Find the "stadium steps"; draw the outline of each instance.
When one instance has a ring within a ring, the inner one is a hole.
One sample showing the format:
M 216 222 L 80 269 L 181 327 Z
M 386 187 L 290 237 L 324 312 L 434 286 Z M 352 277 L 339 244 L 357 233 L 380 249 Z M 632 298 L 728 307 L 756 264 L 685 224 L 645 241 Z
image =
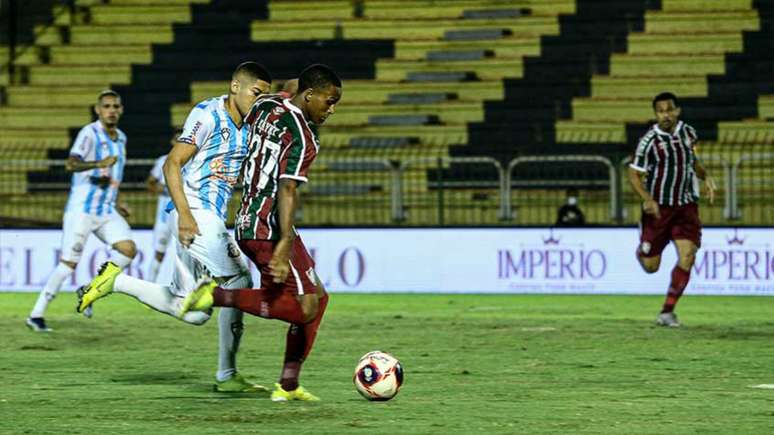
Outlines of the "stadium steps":
M 546 34 L 554 34 L 558 32 L 558 20 L 554 17 L 523 17 L 525 18 L 480 21 L 476 20 L 395 20 L 363 21 L 359 20 L 325 21 L 314 23 L 293 21 L 289 22 L 255 22 L 252 28 L 251 37 L 254 41 L 293 40 L 330 39 L 388 39 L 411 40 L 443 40 L 447 32 L 467 30 L 501 30 L 507 33 L 509 37 L 519 37 L 538 36 Z
M 395 10 L 400 10 L 401 17 L 416 19 L 447 19 L 462 18 L 466 11 L 488 11 L 505 9 L 529 9 L 533 15 L 551 15 L 561 13 L 573 13 L 575 6 L 575 0 L 517 0 L 513 1 L 493 0 L 445 0 L 441 2 L 434 0 L 416 0 L 409 2 L 394 0 L 389 1 L 373 0 L 367 0 L 362 11 L 362 18 L 373 20 L 395 19 Z M 271 4 L 271 19 L 279 21 L 288 21 L 305 18 L 316 18 L 321 16 L 335 20 L 342 20 L 354 17 L 356 13 L 356 8 L 352 1 L 311 1 L 301 2 L 290 0 L 274 0 Z
M 758 107 L 759 117 L 770 121 L 774 121 L 774 95 L 763 95 L 759 97 L 758 103 Z
M 380 81 L 403 81 L 409 79 L 409 75 L 413 73 L 427 73 L 432 72 L 441 73 L 455 71 L 470 73 L 474 74 L 477 79 L 487 81 L 500 80 L 506 77 L 521 77 L 523 69 L 522 59 L 503 60 L 497 59 L 486 59 L 478 61 L 449 61 L 441 62 L 419 61 L 410 61 L 387 59 L 380 59 L 377 63 L 377 74 L 376 79 Z
M 359 83 L 345 82 L 343 99 L 336 115 L 320 128 L 320 141 L 332 157 L 385 156 L 391 158 L 434 157 L 447 155 L 446 147 L 467 142 L 466 123 L 482 121 L 483 101 L 503 99 L 503 78 L 521 78 L 524 56 L 540 54 L 540 37 L 558 33 L 559 13 L 574 13 L 576 1 L 488 1 L 402 2 L 373 0 L 364 2 L 363 18 L 356 18 L 352 4 L 345 2 L 323 2 L 301 3 L 278 1 L 270 3 L 271 21 L 253 22 L 251 37 L 255 40 L 362 38 L 383 38 L 395 41 L 395 56 L 376 61 L 375 81 Z M 408 100 L 435 93 L 436 102 L 432 104 L 404 104 Z M 312 12 L 331 18 L 312 26 L 301 20 Z M 441 125 L 395 126 L 377 124 L 413 121 Z M 490 19 L 463 18 L 484 14 L 501 15 Z M 193 97 L 208 95 L 192 89 Z M 400 21 L 395 16 L 396 7 L 400 10 Z M 420 119 L 407 119 L 412 115 L 420 115 Z M 481 59 L 463 59 L 472 55 Z M 409 144 L 393 146 L 402 141 Z
M 395 59 L 405 61 L 413 60 L 415 61 L 428 59 L 428 53 L 442 51 L 461 51 L 482 49 L 482 41 L 428 41 L 398 40 L 395 44 Z M 540 41 L 539 36 L 531 37 L 502 39 L 488 42 L 485 49 L 491 51 L 495 59 L 519 59 L 525 56 L 534 56 L 540 54 Z
M 744 32 L 760 30 L 760 18 L 750 1 L 713 2 L 696 0 L 664 0 L 660 11 L 648 11 L 645 15 L 645 31 L 628 34 L 626 53 L 616 53 L 611 56 L 609 70 L 605 75 L 597 74 L 592 77 L 590 97 L 577 97 L 572 101 L 570 117 L 556 121 L 556 141 L 570 143 L 616 142 L 623 143 L 627 141 L 627 124 L 641 123 L 653 118 L 650 99 L 667 88 L 681 97 L 708 97 L 709 77 L 727 74 L 726 55 L 744 51 Z M 731 106 L 706 107 L 705 113 L 699 113 L 700 108 L 683 114 L 692 120 L 713 118 L 715 110 L 734 116 Z

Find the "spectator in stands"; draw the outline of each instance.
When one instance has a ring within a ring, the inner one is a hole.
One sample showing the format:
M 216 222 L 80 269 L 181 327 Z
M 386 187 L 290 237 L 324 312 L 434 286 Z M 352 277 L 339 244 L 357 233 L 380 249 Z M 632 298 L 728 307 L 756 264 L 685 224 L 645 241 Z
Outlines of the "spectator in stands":
M 126 158 L 126 136 L 117 126 L 123 111 L 121 97 L 111 89 L 99 93 L 94 109 L 98 119 L 82 128 L 76 138 L 65 165 L 65 171 L 73 173 L 70 192 L 63 219 L 63 235 L 60 261 L 44 286 L 25 324 L 34 331 L 41 332 L 51 331 L 43 318 L 48 305 L 55 297 L 64 282 L 74 271 L 81 257 L 89 235 L 93 233 L 104 243 L 112 247 L 111 258 L 120 270 L 128 266 L 136 254 L 136 246 L 132 240 L 130 228 L 125 219 L 129 214 L 128 206 L 118 201 L 119 187 L 123 177 Z M 91 318 L 91 310 L 85 310 L 84 315 Z
M 567 195 L 565 204 L 558 209 L 558 214 L 556 224 L 556 226 L 581 226 L 585 225 L 585 217 L 578 205 L 578 190 L 574 188 L 569 188 L 566 193 Z

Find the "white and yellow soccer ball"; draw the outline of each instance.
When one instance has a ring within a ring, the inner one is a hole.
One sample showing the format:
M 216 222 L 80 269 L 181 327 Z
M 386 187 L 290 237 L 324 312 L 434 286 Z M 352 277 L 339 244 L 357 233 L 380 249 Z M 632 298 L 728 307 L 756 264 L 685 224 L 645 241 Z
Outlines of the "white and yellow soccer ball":
M 389 400 L 397 394 L 403 382 L 403 369 L 401 363 L 393 356 L 387 353 L 379 351 L 373 351 L 364 355 L 359 361 L 355 370 L 353 381 L 359 393 L 366 399 L 374 401 L 384 401 Z

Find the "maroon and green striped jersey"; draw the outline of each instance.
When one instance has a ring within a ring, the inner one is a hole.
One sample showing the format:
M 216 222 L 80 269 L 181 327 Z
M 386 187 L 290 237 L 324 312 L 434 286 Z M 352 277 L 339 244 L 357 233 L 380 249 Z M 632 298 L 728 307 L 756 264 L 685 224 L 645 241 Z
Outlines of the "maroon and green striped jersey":
M 240 209 L 236 217 L 236 237 L 240 240 L 250 239 L 257 240 L 276 240 L 280 238 L 277 202 L 277 196 L 279 180 L 285 178 L 291 179 L 301 182 L 307 182 L 309 169 L 317 154 L 319 146 L 316 136 L 310 127 L 301 110 L 288 100 L 275 95 L 271 95 L 258 99 L 245 119 L 249 126 L 250 133 L 248 154 L 243 166 L 243 195 Z
M 696 161 L 695 146 L 698 138 L 695 129 L 679 120 L 673 134 L 662 131 L 655 123 L 640 140 L 635 152 L 630 167 L 637 171 L 646 173 L 646 188 L 657 203 L 663 206 L 678 206 L 696 202 L 699 198 L 698 183 L 694 167 Z

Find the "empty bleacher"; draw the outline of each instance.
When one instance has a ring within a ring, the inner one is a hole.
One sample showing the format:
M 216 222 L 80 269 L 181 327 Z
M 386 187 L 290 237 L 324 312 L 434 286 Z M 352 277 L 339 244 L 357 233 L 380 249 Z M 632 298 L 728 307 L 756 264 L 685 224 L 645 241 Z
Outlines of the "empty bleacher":
M 319 129 L 322 151 L 305 195 L 301 221 L 306 225 L 443 224 L 545 224 L 563 199 L 563 187 L 584 187 L 582 205 L 593 223 L 634 222 L 637 202 L 627 193 L 624 217 L 610 218 L 608 173 L 604 165 L 568 162 L 524 165 L 515 170 L 510 199 L 515 214 L 503 220 L 497 167 L 523 155 L 603 155 L 618 167 L 651 116 L 650 98 L 668 88 L 683 98 L 684 118 L 701 129 L 702 151 L 732 162 L 748 152 L 770 152 L 774 118 L 771 4 L 752 0 L 446 0 L 369 0 L 259 1 L 237 0 L 77 0 L 72 10 L 49 4 L 50 17 L 31 27 L 32 38 L 17 58 L 15 76 L 0 79 L 4 100 L 0 110 L 0 158 L 33 160 L 2 174 L 0 214 L 27 222 L 57 224 L 65 198 L 61 194 L 69 179 L 60 166 L 45 162 L 64 158 L 75 131 L 93 118 L 90 107 L 98 91 L 109 86 L 121 93 L 127 110 L 120 126 L 129 135 L 129 157 L 146 163 L 127 170 L 124 196 L 136 207 L 135 224 L 150 225 L 153 214 L 142 186 L 151 158 L 166 152 L 170 130 L 182 124 L 190 108 L 200 100 L 225 93 L 230 70 L 242 60 L 257 60 L 267 66 L 278 80 L 294 77 L 306 63 L 330 63 L 345 79 L 344 96 L 335 116 Z M 753 203 L 758 186 L 740 194 L 743 223 L 760 223 L 769 211 Z M 738 174 L 742 185 L 759 186 L 758 162 L 742 163 Z M 710 211 L 709 222 L 727 222 L 725 196 Z M 716 175 L 727 169 L 720 158 L 708 161 Z M 395 189 L 400 189 L 402 201 L 395 211 Z M 471 164 L 466 157 L 490 159 Z M 396 184 L 395 169 L 400 168 L 401 180 Z M 36 192 L 31 203 L 23 193 Z

